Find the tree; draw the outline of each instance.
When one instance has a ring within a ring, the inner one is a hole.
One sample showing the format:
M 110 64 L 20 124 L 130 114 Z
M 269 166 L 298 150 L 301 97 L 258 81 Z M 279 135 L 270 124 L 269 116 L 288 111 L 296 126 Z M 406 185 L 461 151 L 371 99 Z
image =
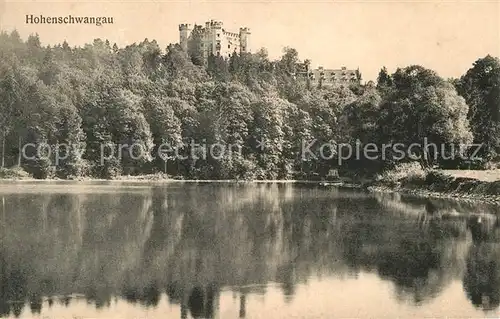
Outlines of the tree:
M 355 140 L 359 140 L 365 144 L 369 143 L 380 142 L 379 136 L 377 136 L 378 130 L 378 121 L 380 104 L 382 103 L 382 98 L 376 89 L 364 91 L 364 94 L 344 108 L 340 116 L 339 125 L 340 133 L 347 137 L 346 142 L 354 142 Z
M 13 128 L 13 117 L 15 104 L 17 103 L 17 96 L 20 94 L 12 67 L 9 66 L 4 63 L 0 63 L 0 97 L 1 95 L 0 104 L 0 124 L 2 128 L 2 148 L 1 167 L 5 168 L 6 138 Z
M 472 68 L 467 71 L 465 75 L 461 77 L 456 86 L 460 95 L 464 97 L 466 102 L 470 106 L 468 116 L 470 121 L 475 143 L 482 143 L 483 147 L 480 154 L 487 159 L 493 159 L 498 156 L 500 149 L 500 59 L 488 55 L 482 59 L 478 59 L 474 64 Z
M 295 75 L 298 61 L 298 53 L 296 49 L 288 47 L 287 47 L 283 49 L 283 54 L 278 64 L 280 71 L 282 71 L 289 75 Z
M 392 85 L 392 79 L 388 72 L 386 67 L 384 66 L 380 71 L 377 78 L 377 87 L 378 89 L 391 87 Z
M 258 165 L 261 169 L 256 176 L 261 179 L 269 179 L 286 178 L 290 172 L 283 155 L 284 148 L 288 147 L 285 136 L 284 127 L 285 113 L 289 106 L 289 102 L 280 98 L 276 95 L 269 95 L 262 98 L 262 100 L 255 104 L 253 124 L 250 130 L 252 138 L 250 144 L 255 154 Z
M 146 119 L 150 125 L 154 144 L 153 154 L 156 159 L 156 165 L 163 169 L 165 174 L 168 172 L 168 160 L 167 156 L 172 156 L 172 154 L 159 154 L 163 149 L 172 150 L 178 147 L 182 147 L 181 122 L 175 114 L 172 106 L 175 102 L 171 98 L 151 95 L 153 96 L 146 97 L 143 101 Z
M 206 80 L 208 76 L 207 75 L 204 69 L 200 68 L 192 62 L 188 55 L 182 49 L 179 45 L 174 45 L 170 44 L 166 49 L 166 53 L 163 57 L 162 63 L 166 72 L 167 77 L 172 80 L 176 79 L 185 78 L 195 82 Z
M 398 69 L 393 76 L 394 90 L 383 102 L 380 108 L 380 116 L 378 122 L 381 140 L 387 143 L 402 143 L 406 149 L 413 143 L 417 143 L 420 147 L 415 150 L 415 155 L 420 158 L 422 166 L 428 167 L 436 163 L 435 159 L 446 156 L 456 156 L 463 150 L 460 146 L 471 142 L 472 138 L 467 117 L 468 107 L 463 98 L 459 96 L 453 86 L 441 78 L 434 72 L 419 66 L 410 66 L 403 69 Z M 424 148 L 425 141 L 438 147 L 430 150 Z
M 55 60 L 55 54 L 54 54 L 52 49 L 48 48 L 47 47 L 45 54 L 40 70 L 38 77 L 47 85 L 50 85 L 56 81 L 56 77 L 59 73 L 59 68 Z
M 200 26 L 195 26 L 188 40 L 188 46 L 187 51 L 192 63 L 199 66 L 203 66 L 205 62 L 205 58 L 203 54 L 202 47 L 203 42 L 202 33 Z
M 344 139 L 340 141 L 349 144 L 353 150 L 357 147 L 365 147 L 366 145 L 374 143 L 378 145 L 385 142 L 379 135 L 379 121 L 380 107 L 382 100 L 378 90 L 373 88 L 365 90 L 363 94 L 354 101 L 343 108 L 339 120 L 338 131 L 338 135 Z M 363 171 L 366 173 L 371 174 L 378 171 L 384 163 L 381 158 L 374 160 L 365 157 L 364 151 L 357 156 L 353 156 L 345 161 L 346 166 L 351 170 L 356 171 Z
M 208 57 L 207 62 L 207 71 L 212 77 L 213 78 L 219 81 L 227 81 L 230 79 L 230 75 L 227 61 L 222 57 L 220 56 L 216 56 L 212 54 L 211 53 Z
M 58 162 L 55 163 L 56 167 L 56 174 L 61 178 L 75 178 L 87 175 L 88 171 L 87 164 L 83 157 L 86 146 L 86 137 L 82 127 L 82 120 L 76 108 L 66 96 L 54 91 L 59 107 L 57 111 L 55 133 L 57 142 L 56 153 L 58 156 Z

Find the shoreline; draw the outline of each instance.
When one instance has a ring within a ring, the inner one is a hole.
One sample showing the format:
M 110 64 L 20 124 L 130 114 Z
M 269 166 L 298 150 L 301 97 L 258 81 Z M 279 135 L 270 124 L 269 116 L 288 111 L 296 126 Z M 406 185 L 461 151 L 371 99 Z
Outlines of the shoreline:
M 371 193 L 396 193 L 404 195 L 408 195 L 421 198 L 440 199 L 446 199 L 464 202 L 468 202 L 472 203 L 481 202 L 489 204 L 496 204 L 500 205 L 500 195 L 485 195 L 479 194 L 457 193 L 453 193 L 435 192 L 424 189 L 398 188 L 389 187 L 385 186 L 369 186 L 364 188 Z
M 336 181 L 293 180 L 213 180 L 171 179 L 161 178 L 149 179 L 144 176 L 125 176 L 114 179 L 96 179 L 92 178 L 70 179 L 46 179 L 24 178 L 0 178 L 0 183 L 17 183 L 50 184 L 54 183 L 69 184 L 104 183 L 116 184 L 123 183 L 150 184 L 192 184 L 196 183 L 203 184 L 297 184 L 316 185 L 324 187 L 331 187 L 349 189 L 357 189 L 364 190 L 370 193 L 396 193 L 413 196 L 421 198 L 437 198 L 468 202 L 476 202 L 480 201 L 492 204 L 500 204 L 500 192 L 497 194 L 485 194 L 461 191 L 456 189 L 450 192 L 435 190 L 430 190 L 432 187 L 421 185 L 411 185 L 411 187 L 402 186 L 400 182 L 395 185 L 388 186 L 382 181 L 370 181 L 366 183 L 357 183 L 340 180 Z M 496 182 L 484 182 L 466 177 L 465 181 L 481 184 L 490 184 Z
M 419 197 L 432 198 L 439 198 L 472 202 L 480 201 L 491 204 L 500 204 L 500 180 L 494 181 L 484 181 L 476 178 L 466 177 L 456 177 L 439 170 L 432 170 L 419 175 L 410 174 L 397 180 L 386 180 L 382 179 L 368 183 L 364 188 L 370 192 L 391 193 L 397 193 Z
M 0 183 L 4 182 L 41 183 L 74 183 L 74 184 L 90 182 L 127 183 L 208 183 L 222 183 L 245 184 L 264 184 L 268 183 L 287 184 L 305 184 L 318 185 L 328 187 L 336 186 L 348 188 L 362 188 L 361 184 L 339 181 L 325 181 L 303 180 L 238 180 L 234 179 L 218 180 L 206 180 L 184 179 L 168 179 L 162 178 L 154 179 L 127 177 L 111 179 L 81 178 L 83 179 L 46 179 L 24 178 L 0 178 Z

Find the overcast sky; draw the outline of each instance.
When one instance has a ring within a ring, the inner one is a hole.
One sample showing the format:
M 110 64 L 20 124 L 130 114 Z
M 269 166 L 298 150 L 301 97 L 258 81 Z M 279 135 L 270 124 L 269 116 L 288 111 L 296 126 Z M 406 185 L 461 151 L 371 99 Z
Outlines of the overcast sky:
M 72 45 L 80 45 L 96 38 L 108 39 L 120 46 L 148 39 L 156 39 L 163 48 L 169 43 L 178 42 L 178 23 L 203 23 L 207 20 L 215 19 L 223 21 L 225 29 L 238 32 L 240 26 L 247 26 L 252 30 L 251 46 L 252 52 L 261 47 L 267 48 L 271 57 L 278 57 L 286 45 L 297 49 L 301 59 L 311 58 L 313 67 L 337 68 L 341 66 L 360 69 L 365 80 L 373 80 L 382 66 L 386 66 L 391 72 L 397 67 L 418 64 L 435 70 L 443 77 L 457 77 L 464 73 L 475 60 L 488 54 L 500 56 L 500 0 L 492 1 L 319 1 L 177 1 L 130 1 L 122 2 L 106 0 L 82 1 L 10 1 L 0 0 L 0 29 L 5 30 L 17 29 L 24 38 L 31 33 L 38 33 L 43 44 L 54 44 L 66 40 Z M 27 14 L 50 16 L 85 15 L 114 17 L 114 25 L 38 25 L 25 23 Z

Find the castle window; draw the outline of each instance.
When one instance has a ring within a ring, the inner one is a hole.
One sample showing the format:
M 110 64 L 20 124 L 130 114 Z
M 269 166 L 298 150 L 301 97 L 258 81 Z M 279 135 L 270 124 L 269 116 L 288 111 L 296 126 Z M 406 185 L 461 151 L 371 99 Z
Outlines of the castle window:
M 217 37 L 220 37 L 220 34 L 218 32 Z
M 231 45 L 228 45 L 228 49 L 232 48 L 231 47 Z

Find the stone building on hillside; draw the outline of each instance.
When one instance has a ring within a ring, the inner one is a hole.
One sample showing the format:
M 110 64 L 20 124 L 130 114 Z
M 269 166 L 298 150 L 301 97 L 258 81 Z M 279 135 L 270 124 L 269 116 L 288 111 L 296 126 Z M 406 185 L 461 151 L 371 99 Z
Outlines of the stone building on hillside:
M 359 70 L 351 70 L 344 67 L 339 68 L 341 69 L 325 69 L 321 66 L 316 69 L 312 70 L 310 78 L 313 85 L 333 86 L 338 85 L 360 84 L 361 80 L 361 76 Z
M 296 78 L 309 79 L 311 86 L 336 86 L 356 84 L 361 84 L 361 74 L 359 70 L 347 69 L 346 67 L 342 67 L 339 69 L 326 69 L 321 66 L 313 70 L 310 66 L 310 62 L 311 61 L 307 60 L 303 62 L 297 63 L 296 68 Z

